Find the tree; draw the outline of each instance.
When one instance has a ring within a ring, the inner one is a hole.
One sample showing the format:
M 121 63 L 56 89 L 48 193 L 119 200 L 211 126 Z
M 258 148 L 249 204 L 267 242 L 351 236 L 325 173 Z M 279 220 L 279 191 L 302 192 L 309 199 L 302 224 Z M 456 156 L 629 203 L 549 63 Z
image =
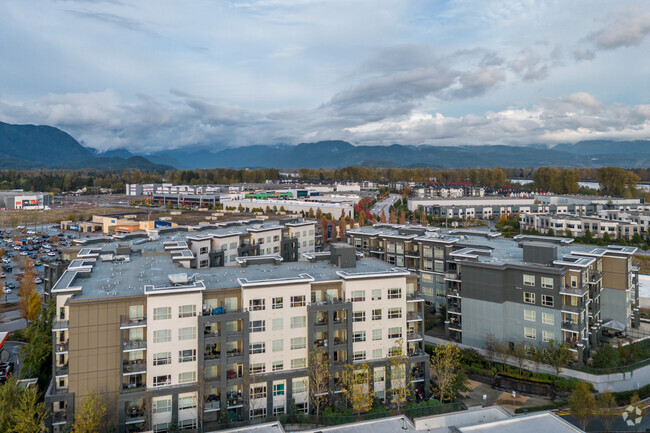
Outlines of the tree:
M 315 214 L 313 208 L 310 207 L 308 211 L 308 217 L 312 219 L 315 218 Z
M 346 222 L 344 218 L 341 218 L 339 221 L 339 234 L 341 241 L 345 241 Z
M 594 356 L 593 361 L 593 366 L 596 368 L 609 368 L 618 366 L 620 362 L 620 358 L 619 351 L 610 345 L 606 344 L 600 347 Z
M 74 423 L 72 433 L 95 433 L 100 426 L 104 425 L 104 417 L 106 414 L 107 409 L 105 403 L 101 400 L 96 392 L 92 392 L 86 396 L 81 406 L 80 412 L 76 414 Z
M 44 402 L 39 402 L 40 396 L 35 386 L 31 386 L 22 391 L 17 405 L 11 409 L 11 416 L 15 423 L 8 433 L 44 433 L 48 431 L 45 425 L 46 411 Z
M 617 409 L 617 404 L 615 399 L 611 392 L 604 392 L 599 395 L 597 402 L 598 410 L 598 417 L 603 424 L 607 431 L 611 431 L 615 420 L 619 415 Z
M 588 384 L 580 381 L 569 398 L 568 403 L 571 413 L 579 422 L 582 430 L 585 430 L 590 416 L 594 413 L 596 406 L 596 402 Z
M 458 374 L 461 368 L 460 359 L 460 350 L 457 346 L 447 342 L 444 346 L 438 346 L 434 347 L 430 362 L 430 366 L 431 376 L 436 386 L 439 399 L 442 403 L 446 399 L 451 398 L 451 390 Z
M 323 215 L 321 209 L 319 208 L 317 208 L 316 213 L 316 219 L 321 219 Z
M 642 403 L 637 392 L 630 398 L 629 406 L 628 404 L 626 411 L 628 414 L 630 420 L 634 423 L 635 431 L 636 433 L 638 430 L 638 424 L 643 415 Z
M 406 223 L 406 212 L 403 210 L 401 210 L 399 214 L 399 224 L 401 225 L 405 225 Z
M 495 350 L 497 360 L 503 364 L 503 369 L 505 372 L 506 366 L 506 362 L 508 358 L 509 354 L 509 347 L 507 343 L 502 342 L 498 341 L 496 347 L 496 352 Z
M 493 365 L 499 343 L 494 334 L 489 332 L 486 336 L 484 343 L 486 355 L 491 365 Z
M 37 377 L 40 383 L 49 383 L 51 370 L 52 344 L 52 323 L 54 311 L 54 305 L 52 300 L 42 310 L 37 319 L 29 324 L 23 332 L 27 343 L 20 350 L 23 360 L 23 366 L 22 373 L 24 377 Z
M 309 391 L 310 400 L 316 409 L 316 415 L 319 415 L 321 407 L 325 407 L 329 400 L 329 385 L 331 376 L 328 356 L 323 347 L 314 346 L 313 350 L 309 352 L 308 361 Z
M 344 388 L 344 392 L 354 411 L 358 414 L 371 410 L 374 397 L 371 387 L 373 378 L 371 372 L 372 371 L 367 363 L 359 365 L 346 364 L 342 373 L 342 380 Z
M 386 213 L 385 215 L 385 210 L 382 209 L 382 212 L 380 216 L 380 221 L 381 223 L 385 223 L 387 222 Z
M 237 210 L 238 210 L 239 213 L 241 213 L 245 210 L 244 209 L 241 203 L 240 203 Z
M 324 217 L 322 217 L 321 220 L 321 225 L 323 240 L 323 245 L 328 239 L 328 224 L 329 226 L 328 220 Z
M 35 284 L 34 279 L 36 275 L 31 259 L 27 258 L 24 263 L 24 267 L 23 278 L 20 284 L 18 295 L 19 299 L 18 306 L 21 316 L 29 322 L 34 321 L 40 312 L 40 306 L 37 307 L 34 299 L 34 295 L 38 297 L 39 296 L 35 289 Z
M 547 363 L 555 369 L 556 375 L 558 377 L 562 368 L 566 367 L 572 358 L 571 352 L 566 344 L 554 340 L 550 340 L 545 347 L 545 356 Z
M 391 349 L 391 353 L 386 368 L 390 378 L 390 401 L 397 406 L 398 410 L 406 404 L 412 393 L 406 373 L 408 364 L 408 360 L 404 350 L 404 340 L 400 337 Z
M 417 225 L 417 219 L 415 211 L 413 214 L 412 212 L 411 219 L 411 225 Z
M 0 386 L 0 431 L 5 432 L 11 431 L 11 430 L 15 424 L 15 418 L 14 420 L 12 409 L 18 407 L 23 390 L 18 383 L 18 379 L 13 376 L 9 376 L 4 384 Z
M 526 357 L 528 353 L 528 344 L 524 341 L 520 341 L 515 343 L 510 352 L 516 360 L 519 371 L 520 375 L 522 372 Z
M 359 214 L 359 227 L 362 227 L 366 225 L 366 216 L 364 211 L 362 209 Z
M 598 169 L 597 174 L 597 179 L 601 186 L 601 195 L 618 196 L 623 196 L 627 192 L 635 188 L 640 179 L 639 176 L 632 172 L 618 167 L 603 167 Z
M 396 212 L 394 208 L 391 208 L 390 211 L 389 222 L 392 224 L 396 224 L 397 222 L 397 216 Z
M 420 217 L 420 223 L 422 226 L 427 227 L 428 225 L 428 219 L 425 211 L 423 210 L 421 210 Z
M 337 223 L 335 219 L 332 219 L 331 224 L 332 229 L 331 230 L 331 240 L 335 242 L 338 236 L 338 232 Z
M 539 376 L 539 368 L 544 362 L 546 358 L 544 347 L 536 345 L 529 346 L 528 355 L 535 367 L 535 371 L 537 376 Z

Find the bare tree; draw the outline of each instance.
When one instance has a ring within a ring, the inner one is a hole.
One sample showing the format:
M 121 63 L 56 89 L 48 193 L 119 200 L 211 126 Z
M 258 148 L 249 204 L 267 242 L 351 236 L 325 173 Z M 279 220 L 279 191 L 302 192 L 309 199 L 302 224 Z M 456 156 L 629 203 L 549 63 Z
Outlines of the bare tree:
M 615 420 L 619 415 L 617 409 L 618 409 L 616 401 L 614 397 L 611 392 L 604 392 L 599 395 L 597 402 L 598 410 L 598 418 L 603 424 L 607 431 L 611 431 Z
M 499 343 L 494 334 L 489 332 L 486 336 L 484 343 L 486 355 L 491 365 L 493 365 L 497 350 Z
M 523 366 L 525 362 L 528 351 L 528 344 L 524 341 L 520 341 L 515 343 L 510 352 L 515 359 L 519 370 L 519 374 L 522 374 Z
M 497 342 L 496 350 L 495 354 L 496 354 L 497 361 L 501 362 L 503 365 L 503 371 L 507 370 L 506 369 L 506 362 L 508 358 L 509 354 L 509 346 L 507 343 L 503 342 Z
M 315 345 L 312 351 L 309 352 L 308 361 L 309 391 L 310 400 L 316 409 L 316 415 L 320 415 L 320 409 L 329 403 L 329 388 L 331 375 L 330 368 L 329 358 L 323 347 L 319 347 Z

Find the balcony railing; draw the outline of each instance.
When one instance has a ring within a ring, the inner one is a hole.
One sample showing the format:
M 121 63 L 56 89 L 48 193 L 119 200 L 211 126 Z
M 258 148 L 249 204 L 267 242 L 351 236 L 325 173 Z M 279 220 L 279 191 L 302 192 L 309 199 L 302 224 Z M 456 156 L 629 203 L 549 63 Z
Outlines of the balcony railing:
M 416 312 L 408 312 L 407 315 L 407 321 L 418 321 L 422 320 L 422 317 Z
M 146 340 L 136 339 L 137 340 L 132 340 L 124 341 L 123 344 L 123 350 L 137 350 L 142 349 L 142 350 L 146 349 Z
M 232 349 L 227 351 L 227 358 L 240 356 L 242 355 L 242 350 L 238 349 Z
M 65 341 L 67 342 L 58 342 L 56 345 L 56 352 L 58 353 L 67 352 L 69 347 L 69 342 Z
M 144 418 L 146 413 L 144 408 L 142 407 L 134 406 L 129 408 L 126 412 L 126 417 L 127 421 L 132 421 L 138 419 L 142 419 Z
M 68 375 L 69 369 L 68 365 L 65 365 L 61 366 L 55 366 L 55 372 L 56 376 L 59 376 Z
M 132 361 L 124 361 L 123 366 L 123 373 L 138 373 L 145 372 L 146 370 L 146 363 L 144 359 L 140 360 L 137 360 L 142 362 Z
M 420 332 L 413 332 L 411 333 L 407 333 L 407 341 L 423 340 L 421 339 L 423 338 Z
M 579 330 L 579 326 L 577 322 L 567 321 L 561 323 L 563 324 L 561 325 L 563 329 L 567 329 L 578 332 Z
M 59 331 L 68 329 L 69 325 L 69 321 L 65 320 L 55 320 L 52 325 L 52 331 Z
M 66 423 L 67 421 L 67 415 L 65 411 L 56 411 L 58 412 L 53 412 L 52 417 L 52 422 L 53 424 L 57 424 Z
M 450 289 L 448 290 L 447 291 L 447 296 L 450 297 L 461 297 L 461 291 L 457 289 Z
M 590 274 L 589 281 L 591 283 L 596 283 L 602 279 L 602 272 L 595 272 Z
M 146 389 L 146 383 L 123 383 L 122 388 L 123 391 L 128 392 L 133 392 L 142 390 Z
M 454 281 L 461 281 L 461 274 L 457 272 L 446 272 L 444 278 L 445 280 Z
M 208 411 L 209 410 L 219 410 L 220 408 L 220 398 L 218 395 L 216 400 L 208 401 L 206 401 L 204 408 L 204 410 Z
M 127 329 L 134 328 L 145 327 L 147 322 L 146 315 L 140 318 L 131 318 L 127 316 L 121 316 L 121 320 L 120 329 Z
M 423 293 L 421 292 L 415 292 L 411 293 L 407 293 L 406 299 L 408 303 L 409 302 L 424 301 Z
M 215 307 L 217 308 L 207 309 L 203 310 L 202 315 L 204 316 L 221 315 L 233 313 L 240 313 L 246 311 L 243 309 L 231 309 L 224 307 Z
M 211 352 L 206 352 L 204 355 L 204 360 L 216 360 L 220 359 L 220 351 L 209 351 Z

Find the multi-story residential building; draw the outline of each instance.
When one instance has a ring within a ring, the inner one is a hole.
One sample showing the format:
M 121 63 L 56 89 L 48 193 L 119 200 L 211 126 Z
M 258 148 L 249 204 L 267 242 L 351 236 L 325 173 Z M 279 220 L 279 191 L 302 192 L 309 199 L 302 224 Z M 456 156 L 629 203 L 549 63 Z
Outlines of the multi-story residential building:
M 439 309 L 446 307 L 446 335 L 449 339 L 482 348 L 488 334 L 512 343 L 519 341 L 539 342 L 551 339 L 568 342 L 579 362 L 587 358 L 589 348 L 597 344 L 602 323 L 613 319 L 629 327 L 639 327 L 638 292 L 638 269 L 632 265 L 632 257 L 637 248 L 616 246 L 599 247 L 572 245 L 573 239 L 519 235 L 512 240 L 500 238 L 500 233 L 470 230 L 442 230 L 431 228 L 379 224 L 374 226 L 350 230 L 346 233 L 348 242 L 366 254 L 418 273 L 425 302 Z
M 120 432 L 151 430 L 163 433 L 174 419 L 182 429 L 211 430 L 226 416 L 233 420 L 284 413 L 293 402 L 299 411 L 310 411 L 308 352 L 319 345 L 327 353 L 331 368 L 330 392 L 334 397 L 340 390 L 341 373 L 346 364 L 368 364 L 372 370 L 372 391 L 379 398 L 386 398 L 391 384 L 386 369 L 390 354 L 401 341 L 410 385 L 419 386 L 427 393 L 428 357 L 423 350 L 423 303 L 415 274 L 374 259 L 360 259 L 354 248 L 344 244 L 332 245 L 331 252 L 306 254 L 307 261 L 284 263 L 280 256 L 237 257 L 238 267 L 201 268 L 200 273 L 186 273 L 173 251 L 163 249 L 158 241 L 141 243 L 136 239 L 130 244 L 113 244 L 83 248 L 51 290 L 57 304 L 53 332 L 53 380 L 46 394 L 54 432 L 62 431 L 89 394 L 97 392 L 108 408 L 108 416 Z
M 625 222 L 632 222 L 637 224 L 642 232 L 650 232 L 650 211 L 644 210 L 632 210 L 628 211 L 620 210 L 604 210 L 599 212 L 599 217 L 609 220 Z
M 590 217 L 565 214 L 522 214 L 519 219 L 522 229 L 529 230 L 533 229 L 545 234 L 551 230 L 555 233 L 560 234 L 570 234 L 574 236 L 583 236 L 588 229 L 594 237 L 602 238 L 605 233 L 612 239 L 630 239 L 636 234 L 640 234 L 642 227 L 636 222 L 628 220 L 626 221 L 594 216 Z M 621 211 L 606 211 L 610 216 L 609 212 L 621 213 Z

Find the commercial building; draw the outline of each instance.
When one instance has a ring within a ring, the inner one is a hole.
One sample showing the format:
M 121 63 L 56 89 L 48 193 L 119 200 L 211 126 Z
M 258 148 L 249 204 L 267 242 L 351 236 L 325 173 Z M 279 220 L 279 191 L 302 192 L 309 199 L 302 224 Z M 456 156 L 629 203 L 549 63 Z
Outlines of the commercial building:
M 433 228 L 380 224 L 346 231 L 346 240 L 365 254 L 418 273 L 425 301 L 437 309 L 446 306 L 446 338 L 476 347 L 483 347 L 489 333 L 498 339 L 512 343 L 523 341 L 533 343 L 553 340 L 565 342 L 571 346 L 577 361 L 587 360 L 590 348 L 598 345 L 603 321 L 615 320 L 627 327 L 639 327 L 638 290 L 638 269 L 631 261 L 636 248 L 616 246 L 599 247 L 572 245 L 573 239 L 518 235 L 512 240 L 500 238 L 500 233 L 471 230 L 442 230 Z
M 16 190 L 0 191 L 0 209 L 9 210 L 38 210 L 49 209 L 52 204 L 52 198 L 50 194 L 38 192 L 26 192 L 20 189 Z
M 306 254 L 307 261 L 285 263 L 280 256 L 237 257 L 237 267 L 210 267 L 191 273 L 179 264 L 179 253 L 156 241 L 146 242 L 135 240 L 129 244 L 106 244 L 100 247 L 83 247 L 51 291 L 56 300 L 56 314 L 53 329 L 53 378 L 46 395 L 54 432 L 63 431 L 90 393 L 97 392 L 108 408 L 108 415 L 119 432 L 151 430 L 162 433 L 174 419 L 182 429 L 194 429 L 202 425 L 205 432 L 217 427 L 218 419 L 228 415 L 232 421 L 284 413 L 291 402 L 301 411 L 310 411 L 307 358 L 311 349 L 321 345 L 329 356 L 332 375 L 329 390 L 333 397 L 340 391 L 341 372 L 345 365 L 367 363 L 372 370 L 374 394 L 383 399 L 391 385 L 385 373 L 389 355 L 401 341 L 410 386 L 421 386 L 428 375 L 428 357 L 423 350 L 423 303 L 414 274 L 375 259 L 360 259 L 354 248 L 345 244 L 333 245 L 331 252 Z
M 354 209 L 352 204 L 343 202 L 342 203 L 299 200 L 275 200 L 237 199 L 222 199 L 222 203 L 225 208 L 230 207 L 238 209 L 240 204 L 245 211 L 249 212 L 253 209 L 266 209 L 267 206 L 271 208 L 277 207 L 279 209 L 283 208 L 288 212 L 308 214 L 310 210 L 316 213 L 318 209 L 324 214 L 330 214 L 337 219 L 343 216 L 354 217 Z
M 60 226 L 61 230 L 76 230 L 83 233 L 101 232 L 108 235 L 124 233 L 128 233 L 143 232 L 147 230 L 163 227 L 175 227 L 178 225 L 168 220 L 150 220 L 148 212 L 130 212 L 126 213 L 95 215 L 88 221 L 83 221 L 79 222 L 66 220 L 60 222 Z

